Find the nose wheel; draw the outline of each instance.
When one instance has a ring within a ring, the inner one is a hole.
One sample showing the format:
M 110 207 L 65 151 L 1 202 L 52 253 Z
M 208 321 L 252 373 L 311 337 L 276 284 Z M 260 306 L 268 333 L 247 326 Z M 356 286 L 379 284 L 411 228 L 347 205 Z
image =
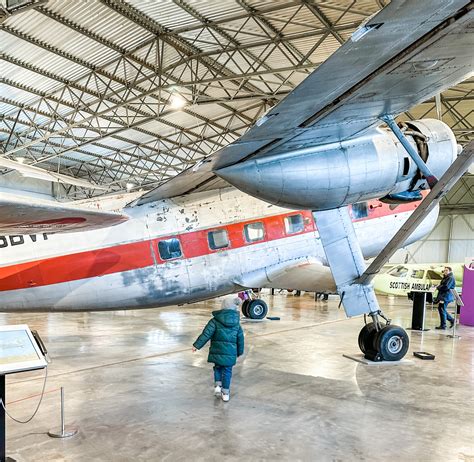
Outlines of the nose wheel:
M 382 326 L 376 318 L 375 321 L 366 324 L 359 333 L 358 341 L 360 350 L 364 353 L 365 358 L 374 361 L 400 361 L 406 354 L 409 347 L 409 338 L 407 333 L 402 327 L 389 324 Z

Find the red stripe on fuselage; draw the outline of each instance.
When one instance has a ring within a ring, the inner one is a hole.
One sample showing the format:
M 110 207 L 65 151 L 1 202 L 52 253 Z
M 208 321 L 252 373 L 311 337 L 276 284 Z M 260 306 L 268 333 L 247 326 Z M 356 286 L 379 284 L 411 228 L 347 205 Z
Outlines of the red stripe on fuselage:
M 312 232 L 316 229 L 311 211 L 292 211 L 285 214 L 250 220 L 243 222 L 213 227 L 208 229 L 173 235 L 127 244 L 121 244 L 101 249 L 87 251 L 0 267 L 0 291 L 14 290 L 54 284 L 95 277 L 143 268 L 154 265 L 154 257 L 159 265 L 166 262 L 160 258 L 157 248 L 159 241 L 172 237 L 179 237 L 183 253 L 181 259 L 188 259 L 284 238 Z M 399 205 L 395 210 L 391 210 L 388 205 L 372 200 L 369 204 L 369 216 L 358 221 L 378 218 L 414 210 L 418 204 Z M 208 243 L 208 232 L 220 229 L 227 229 L 230 245 L 222 249 L 216 250 L 210 250 Z M 253 243 L 247 243 L 244 236 L 244 225 L 256 222 L 263 222 L 265 230 L 264 239 Z M 284 221 L 287 216 L 302 214 L 304 218 L 304 230 L 298 233 L 292 234 L 286 234 Z
M 53 284 L 88 278 L 146 267 L 153 264 L 153 259 L 150 252 L 150 243 L 145 241 L 135 243 L 125 244 L 107 248 L 88 251 L 67 255 L 43 259 L 0 268 L 0 291 L 12 290 Z

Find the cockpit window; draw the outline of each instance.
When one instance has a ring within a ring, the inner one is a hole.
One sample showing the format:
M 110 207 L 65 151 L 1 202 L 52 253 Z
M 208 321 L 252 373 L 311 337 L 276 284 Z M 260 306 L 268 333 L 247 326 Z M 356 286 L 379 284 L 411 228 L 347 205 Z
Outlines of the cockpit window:
M 407 276 L 408 270 L 409 269 L 403 266 L 397 266 L 389 272 L 390 275 L 396 277 L 402 278 Z

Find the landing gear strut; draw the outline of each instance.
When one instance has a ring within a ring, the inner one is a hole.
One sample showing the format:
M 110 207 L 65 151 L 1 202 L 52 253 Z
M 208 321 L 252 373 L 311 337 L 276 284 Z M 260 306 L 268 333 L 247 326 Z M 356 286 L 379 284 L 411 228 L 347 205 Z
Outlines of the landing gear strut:
M 409 339 L 405 330 L 401 327 L 390 324 L 390 319 L 386 318 L 381 311 L 369 313 L 373 321 L 365 325 L 360 332 L 358 340 L 359 347 L 364 354 L 365 358 L 374 361 L 396 361 L 400 360 L 406 355 L 409 345 Z M 379 316 L 385 320 L 385 325 L 380 321 Z

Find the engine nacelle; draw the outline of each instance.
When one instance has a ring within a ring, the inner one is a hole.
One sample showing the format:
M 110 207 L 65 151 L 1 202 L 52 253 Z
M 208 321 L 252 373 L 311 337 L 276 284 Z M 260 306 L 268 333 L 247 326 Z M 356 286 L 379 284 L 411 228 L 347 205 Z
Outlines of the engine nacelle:
M 280 152 L 260 158 L 251 159 L 247 161 L 217 170 L 215 173 L 239 189 L 257 198 L 279 206 L 298 209 L 326 210 L 357 202 L 409 191 L 416 191 L 429 188 L 417 167 L 401 144 L 388 129 L 378 129 L 369 135 L 339 143 L 309 147 L 289 152 Z M 457 152 L 457 144 L 453 133 L 447 125 L 437 119 L 426 119 L 407 123 L 404 128 L 406 136 L 420 154 L 436 177 L 441 177 L 455 159 Z

